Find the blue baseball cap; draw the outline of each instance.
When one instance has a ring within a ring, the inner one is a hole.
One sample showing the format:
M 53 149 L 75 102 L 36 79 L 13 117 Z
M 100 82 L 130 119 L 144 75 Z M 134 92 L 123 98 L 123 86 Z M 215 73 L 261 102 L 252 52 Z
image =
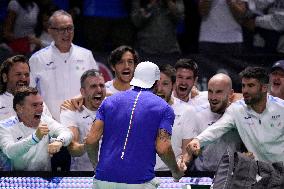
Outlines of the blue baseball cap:
M 280 60 L 276 62 L 275 62 L 272 67 L 271 70 L 272 73 L 274 70 L 281 68 L 280 69 L 284 70 L 284 60 Z

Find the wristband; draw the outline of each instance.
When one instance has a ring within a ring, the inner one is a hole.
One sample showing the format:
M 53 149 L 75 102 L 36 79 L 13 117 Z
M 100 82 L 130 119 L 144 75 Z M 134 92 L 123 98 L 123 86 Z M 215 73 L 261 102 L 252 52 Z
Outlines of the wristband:
M 35 134 L 34 132 L 32 135 L 32 139 L 35 143 L 39 143 L 40 140 L 38 138 Z

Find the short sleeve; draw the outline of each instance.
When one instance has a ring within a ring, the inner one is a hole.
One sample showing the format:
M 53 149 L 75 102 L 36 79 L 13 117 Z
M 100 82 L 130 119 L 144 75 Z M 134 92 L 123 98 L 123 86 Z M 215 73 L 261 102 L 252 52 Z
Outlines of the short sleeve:
M 165 129 L 171 136 L 172 132 L 172 128 L 174 121 L 175 115 L 173 110 L 168 104 L 164 111 L 162 117 L 162 118 L 159 129 Z

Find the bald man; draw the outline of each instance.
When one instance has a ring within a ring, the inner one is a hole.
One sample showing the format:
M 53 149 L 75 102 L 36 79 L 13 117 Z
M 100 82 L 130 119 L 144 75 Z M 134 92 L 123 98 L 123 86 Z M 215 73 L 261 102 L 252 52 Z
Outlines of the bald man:
M 233 97 L 234 91 L 232 88 L 232 82 L 231 78 L 228 75 L 221 73 L 215 75 L 209 80 L 208 85 L 208 99 L 210 106 L 211 111 L 218 114 L 222 115 L 226 109 L 230 104 Z
M 239 74 L 242 82 L 242 92 L 244 97 L 243 99 L 231 104 L 226 110 L 222 117 L 215 123 L 193 139 L 186 147 L 187 151 L 196 155 L 199 155 L 200 149 L 217 140 L 222 136 L 233 129 L 237 129 L 240 136 L 248 151 L 253 154 L 256 160 L 272 163 L 275 162 L 284 161 L 284 153 L 282 149 L 284 149 L 284 137 L 283 133 L 284 113 L 283 109 L 284 107 L 284 102 L 282 99 L 274 97 L 268 94 L 269 86 L 269 77 L 266 70 L 262 67 L 247 67 Z
M 189 126 L 192 130 L 192 137 L 195 137 L 218 120 L 222 116 L 226 109 L 230 104 L 234 97 L 234 91 L 232 88 L 232 83 L 231 78 L 227 75 L 221 73 L 215 75 L 209 80 L 208 85 L 208 99 L 209 103 L 202 107 L 198 108 L 196 116 L 192 118 L 200 121 L 192 121 Z M 202 151 L 201 155 L 197 157 L 194 161 L 192 166 L 188 169 L 198 171 L 217 171 L 218 163 L 222 156 L 225 152 L 228 147 L 235 151 L 241 151 L 242 143 L 237 131 L 233 130 L 223 136 L 218 140 L 216 142 L 209 145 L 204 149 Z

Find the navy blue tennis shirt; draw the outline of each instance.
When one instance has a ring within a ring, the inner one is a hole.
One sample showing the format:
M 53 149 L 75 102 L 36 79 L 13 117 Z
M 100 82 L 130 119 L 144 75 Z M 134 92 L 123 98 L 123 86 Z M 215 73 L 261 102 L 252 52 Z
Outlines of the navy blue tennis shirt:
M 175 115 L 172 108 L 161 98 L 152 93 L 149 89 L 143 89 L 136 86 L 134 89 L 118 93 L 106 98 L 102 103 L 96 114 L 96 119 L 104 122 L 103 136 L 100 151 L 99 161 L 96 170 L 95 178 L 102 181 L 115 182 L 121 183 L 136 184 L 144 183 L 149 181 L 155 177 L 154 168 L 156 160 L 156 148 L 155 143 L 159 129 L 165 129 L 170 135 L 172 132 L 172 127 Z

